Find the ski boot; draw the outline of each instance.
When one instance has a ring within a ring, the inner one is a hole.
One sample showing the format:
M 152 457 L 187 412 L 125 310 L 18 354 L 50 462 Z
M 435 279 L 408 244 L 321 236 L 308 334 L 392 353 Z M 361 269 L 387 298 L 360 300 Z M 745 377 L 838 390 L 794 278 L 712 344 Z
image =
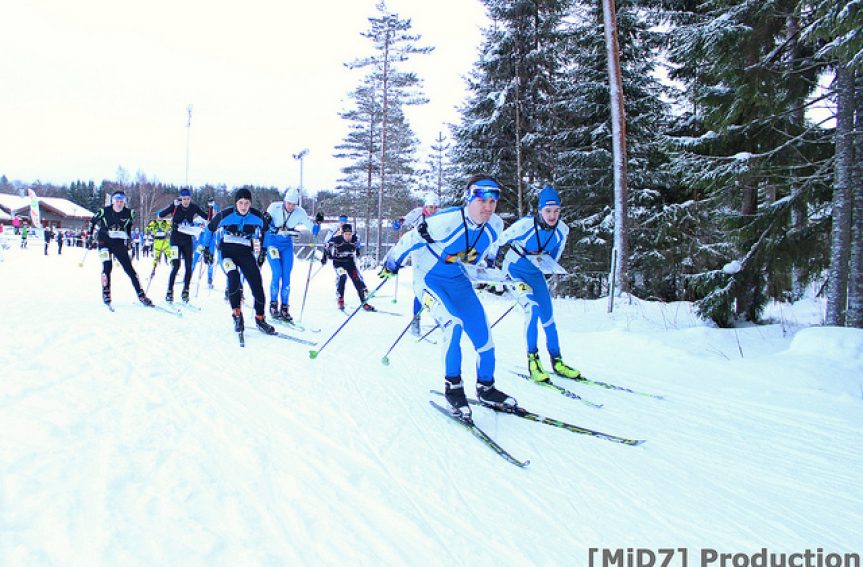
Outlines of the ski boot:
M 344 311 L 345 308 L 344 299 L 343 297 L 338 297 L 337 300 L 338 309 L 342 311 Z
M 269 313 L 272 318 L 279 318 L 279 311 L 278 302 L 274 301 L 271 301 L 269 305 Z
M 551 358 L 553 370 L 557 374 L 563 377 L 573 379 L 578 379 L 581 375 L 580 371 L 567 365 L 562 361 L 562 357 L 559 355 Z
M 212 290 L 214 287 L 212 279 L 208 279 L 208 289 Z
M 181 299 L 184 303 L 188 303 L 190 299 L 189 289 L 184 287 L 181 293 Z
M 276 330 L 273 326 L 266 322 L 264 315 L 255 315 L 255 322 L 258 329 L 265 334 L 269 335 L 273 335 L 278 334 Z
M 362 303 L 362 307 L 364 310 L 369 312 L 373 312 L 377 311 L 375 307 L 367 303 Z
M 531 380 L 540 383 L 550 381 L 550 376 L 542 367 L 537 352 L 528 353 L 528 367 Z
M 454 377 L 445 377 L 445 397 L 450 407 L 452 413 L 455 417 L 469 421 L 471 418 L 471 410 L 464 392 L 464 385 L 460 376 Z
M 145 306 L 149 307 L 153 306 L 153 304 L 151 300 L 146 296 L 144 291 L 142 290 L 138 292 L 138 298 L 141 303 Z
M 279 318 L 288 323 L 292 323 L 294 318 L 290 315 L 288 305 L 282 305 L 279 314 Z
M 171 290 L 169 289 L 166 294 L 166 298 L 165 299 L 167 303 L 172 303 L 173 301 L 173 290 Z
M 515 399 L 499 390 L 495 387 L 494 382 L 484 383 L 477 381 L 477 397 L 482 404 L 502 409 L 511 409 L 517 407 L 517 403 Z
M 110 288 L 106 286 L 102 286 L 102 298 L 103 302 L 107 305 L 111 305 L 111 297 Z
M 244 331 L 244 322 L 242 312 L 240 308 L 235 308 L 232 313 L 232 316 L 234 324 L 234 332 L 240 333 Z

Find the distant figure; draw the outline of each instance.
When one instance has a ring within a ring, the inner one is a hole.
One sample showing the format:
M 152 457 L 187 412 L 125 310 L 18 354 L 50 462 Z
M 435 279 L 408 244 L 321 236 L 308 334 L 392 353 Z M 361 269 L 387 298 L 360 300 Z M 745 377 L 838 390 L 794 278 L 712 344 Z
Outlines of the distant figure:
M 54 237 L 54 233 L 50 227 L 48 227 L 43 230 L 44 250 L 44 255 L 48 255 L 48 248 L 50 243 Z
M 64 234 L 59 228 L 56 236 L 58 249 L 58 255 L 62 255 L 62 249 L 64 242 L 64 237 L 65 239 L 68 235 L 68 231 L 65 236 Z
M 13 216 L 12 223 L 15 235 L 19 235 L 20 233 L 20 221 L 18 217 L 17 216 Z
M 21 244 L 20 246 L 23 250 L 23 248 L 27 248 L 28 240 L 27 242 L 28 234 L 28 229 L 27 225 L 24 225 L 21 230 Z

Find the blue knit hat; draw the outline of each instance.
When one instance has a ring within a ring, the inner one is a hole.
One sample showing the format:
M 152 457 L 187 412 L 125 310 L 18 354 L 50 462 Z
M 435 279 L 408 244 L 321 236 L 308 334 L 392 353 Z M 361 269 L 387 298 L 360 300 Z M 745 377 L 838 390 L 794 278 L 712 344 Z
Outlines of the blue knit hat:
M 540 193 L 539 197 L 537 210 L 540 210 L 547 206 L 561 206 L 561 201 L 558 192 L 551 185 L 546 185 Z
M 191 197 L 191 191 L 187 188 L 182 188 L 179 193 L 180 197 Z

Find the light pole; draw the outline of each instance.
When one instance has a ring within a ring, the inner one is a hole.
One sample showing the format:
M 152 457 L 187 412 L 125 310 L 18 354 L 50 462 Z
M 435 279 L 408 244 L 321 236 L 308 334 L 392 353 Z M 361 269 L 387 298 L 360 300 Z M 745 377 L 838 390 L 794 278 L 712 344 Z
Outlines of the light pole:
M 309 153 L 309 149 L 305 148 L 298 153 L 292 155 L 294 159 L 299 160 L 300 164 L 300 180 L 299 187 L 300 201 L 299 205 L 302 206 L 303 184 L 303 165 L 304 159 Z
M 190 103 L 187 107 L 187 116 L 188 114 L 187 123 L 187 141 L 186 156 L 185 179 L 185 186 L 189 188 L 188 172 L 189 174 L 189 159 L 190 137 L 191 124 L 192 112 L 192 106 Z

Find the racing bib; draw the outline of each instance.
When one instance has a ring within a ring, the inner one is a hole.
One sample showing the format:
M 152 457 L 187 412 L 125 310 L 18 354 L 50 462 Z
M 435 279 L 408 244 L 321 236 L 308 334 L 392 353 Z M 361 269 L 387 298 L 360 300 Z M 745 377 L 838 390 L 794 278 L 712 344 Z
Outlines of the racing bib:
M 280 254 L 278 249 L 274 247 L 268 247 L 268 253 L 270 258 L 274 260 L 276 260 L 280 259 Z
M 129 239 L 128 235 L 125 231 L 119 230 L 109 230 L 108 233 L 109 237 L 113 239 Z
M 221 264 L 224 272 L 229 272 L 233 270 L 236 270 L 236 266 L 233 260 L 229 258 L 224 258 Z

